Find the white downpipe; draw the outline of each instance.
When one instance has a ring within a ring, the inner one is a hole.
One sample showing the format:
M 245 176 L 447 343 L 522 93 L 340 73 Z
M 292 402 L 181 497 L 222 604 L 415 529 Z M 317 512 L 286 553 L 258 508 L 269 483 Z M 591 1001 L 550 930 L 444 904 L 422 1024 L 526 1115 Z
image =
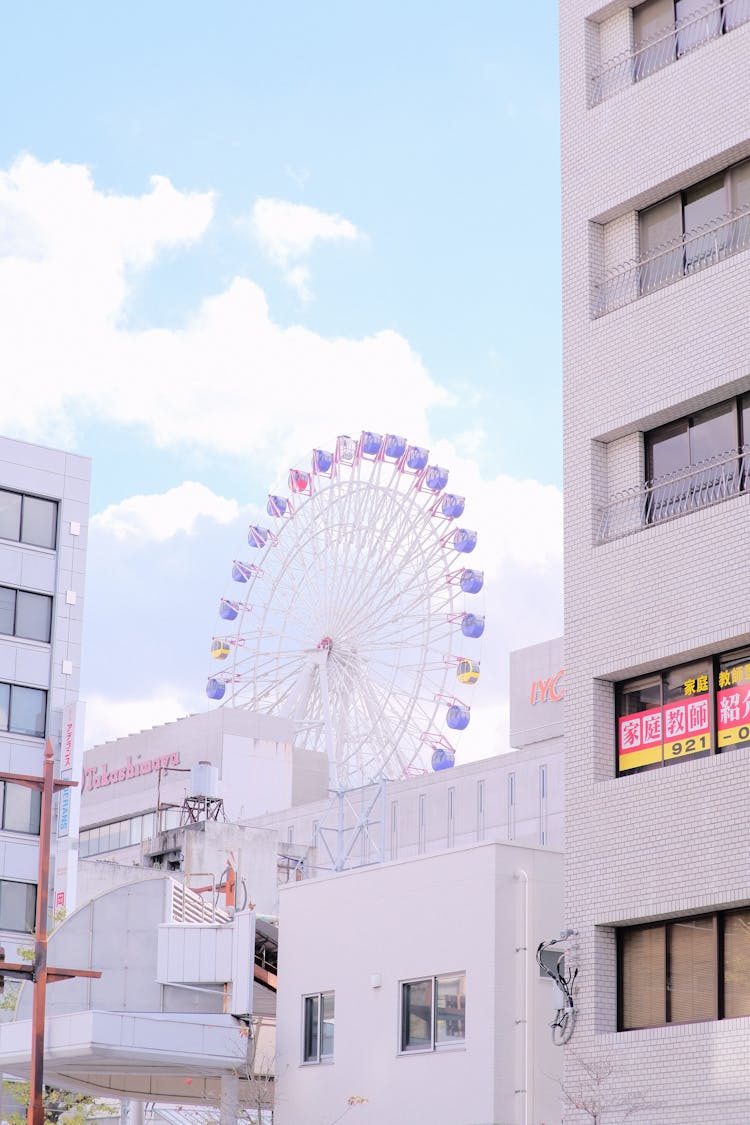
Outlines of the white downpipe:
M 531 1069 L 530 1040 L 529 972 L 528 967 L 530 932 L 528 874 L 524 869 L 519 868 L 514 871 L 514 878 L 520 885 L 520 931 L 519 944 L 515 947 L 518 956 L 519 984 L 516 990 L 520 1000 L 520 1010 L 516 1023 L 519 1034 L 517 1038 L 522 1043 L 522 1062 L 518 1068 L 520 1085 L 516 1093 L 522 1097 L 522 1111 L 519 1120 L 520 1125 L 531 1125 L 530 1098 L 532 1083 Z

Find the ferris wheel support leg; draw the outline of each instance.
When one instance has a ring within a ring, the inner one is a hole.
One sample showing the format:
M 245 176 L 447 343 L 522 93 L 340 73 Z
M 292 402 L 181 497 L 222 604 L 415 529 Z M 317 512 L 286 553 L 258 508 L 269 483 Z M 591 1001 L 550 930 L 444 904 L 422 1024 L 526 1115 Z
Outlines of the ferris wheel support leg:
M 343 870 L 345 859 L 344 836 L 345 809 L 344 808 L 344 791 L 338 790 L 336 794 L 338 803 L 337 830 L 337 839 L 335 869 L 337 872 Z
M 334 742 L 327 671 L 325 661 L 319 665 L 319 680 L 324 727 L 325 746 L 332 780 L 334 784 L 338 781 L 340 763 L 337 756 L 338 748 L 334 746 Z

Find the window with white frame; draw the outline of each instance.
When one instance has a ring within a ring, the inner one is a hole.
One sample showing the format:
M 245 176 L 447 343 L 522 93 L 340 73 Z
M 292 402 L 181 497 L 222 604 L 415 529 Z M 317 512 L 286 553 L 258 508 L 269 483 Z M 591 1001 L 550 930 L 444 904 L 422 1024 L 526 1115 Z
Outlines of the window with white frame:
M 401 1015 L 400 1052 L 405 1053 L 438 1049 L 444 1046 L 459 1044 L 465 1041 L 466 1011 L 466 976 L 464 972 L 455 973 L 401 982 Z
M 483 841 L 485 837 L 485 781 L 480 779 L 477 783 L 477 841 Z
M 332 1061 L 334 1050 L 334 1034 L 335 992 L 330 991 L 303 996 L 303 1032 L 302 1059 L 303 1063 L 319 1063 L 325 1061 Z
M 0 682 L 0 730 L 37 737 L 44 737 L 46 726 L 47 693 L 45 690 Z
M 11 587 L 0 586 L 0 633 L 27 639 L 50 643 L 52 599 L 50 596 L 16 589 Z
M 47 548 L 54 549 L 57 535 L 57 502 L 17 493 L 2 489 L 0 493 L 0 538 Z
M 449 787 L 447 791 L 447 847 L 453 847 L 455 843 L 455 787 Z
M 540 765 L 539 770 L 539 843 L 544 846 L 547 842 L 547 765 Z

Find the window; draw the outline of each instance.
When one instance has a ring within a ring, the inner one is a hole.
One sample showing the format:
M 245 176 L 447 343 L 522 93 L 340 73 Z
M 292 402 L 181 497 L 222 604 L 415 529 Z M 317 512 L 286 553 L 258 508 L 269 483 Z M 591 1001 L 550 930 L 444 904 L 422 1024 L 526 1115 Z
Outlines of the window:
M 398 856 L 398 801 L 391 801 L 390 814 L 390 859 L 395 860 Z
M 516 802 L 516 779 L 514 773 L 509 773 L 507 780 L 507 838 L 514 841 L 516 828 L 515 822 Z
M 453 847 L 455 843 L 455 787 L 449 787 L 447 791 L 447 847 Z
M 0 797 L 2 812 L 2 828 L 7 831 L 11 831 L 39 835 L 40 829 L 40 818 L 41 796 L 40 791 L 9 783 L 0 783 Z
M 8 539 L 47 548 L 54 549 L 56 543 L 57 527 L 57 502 L 4 490 L 0 490 L 0 538 Z
M 622 774 L 673 765 L 682 760 L 735 749 L 750 745 L 750 646 L 625 682 L 616 688 L 618 771 Z
M 420 794 L 418 802 L 418 853 L 423 854 L 426 849 L 426 794 Z
M 465 973 L 461 972 L 405 982 L 401 986 L 401 1025 L 400 1052 L 426 1051 L 452 1044 L 461 1043 L 465 1040 L 466 999 Z
M 153 837 L 155 829 L 155 813 L 151 812 L 108 823 L 99 827 L 81 830 L 79 848 L 81 857 L 84 857 L 139 844 L 143 841 Z
M 645 436 L 646 467 L 647 476 L 644 511 L 645 523 L 659 522 L 730 497 L 747 488 L 749 467 L 747 447 L 750 443 L 750 396 L 746 395 L 705 409 L 652 431 Z
M 644 295 L 745 248 L 750 242 L 750 161 L 746 160 L 640 212 L 639 217 L 641 262 L 639 276 L 639 292 Z
M 646 0 L 633 9 L 635 51 L 633 61 L 633 80 L 639 81 L 707 42 L 718 37 L 750 19 L 750 5 L 747 0 L 728 0 L 724 3 L 701 0 Z
M 750 907 L 738 910 L 685 918 L 624 929 L 618 932 L 619 1030 L 624 1030 L 750 1015 Z
M 44 690 L 0 683 L 0 730 L 37 737 L 43 737 L 45 732 L 46 718 L 47 694 Z
M 712 712 L 714 674 L 712 661 L 704 660 L 624 683 L 618 688 L 618 765 L 620 773 L 646 770 L 674 764 L 688 757 L 706 756 L 714 747 Z
M 51 630 L 52 597 L 5 587 L 0 587 L 0 633 L 49 643 Z
M 303 1044 L 302 1057 L 304 1063 L 316 1063 L 332 1060 L 334 1051 L 334 1029 L 335 993 L 331 991 L 303 997 Z
M 547 769 L 546 765 L 539 766 L 539 843 L 544 846 L 547 842 Z
M 32 934 L 35 924 L 36 898 L 37 889 L 35 884 L 5 880 L 0 880 L 0 930 L 13 931 Z
M 485 781 L 480 779 L 477 783 L 477 841 L 483 841 L 485 836 Z

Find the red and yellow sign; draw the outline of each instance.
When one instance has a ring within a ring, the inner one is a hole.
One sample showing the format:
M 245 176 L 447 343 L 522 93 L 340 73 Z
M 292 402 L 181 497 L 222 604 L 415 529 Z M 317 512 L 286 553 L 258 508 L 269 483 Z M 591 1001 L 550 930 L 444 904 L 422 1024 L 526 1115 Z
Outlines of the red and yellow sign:
M 662 708 L 659 707 L 632 715 L 621 717 L 619 721 L 619 768 L 620 772 L 655 763 L 662 761 Z
M 704 752 L 711 749 L 710 728 L 710 697 L 708 693 L 699 695 L 688 694 L 686 698 L 656 708 L 620 718 L 618 752 L 620 773 L 640 767 Z
M 664 726 L 664 760 L 668 760 L 710 750 L 711 746 L 710 733 L 710 696 L 707 694 L 694 696 L 663 706 Z
M 717 717 L 718 745 L 720 749 L 750 741 L 750 684 L 743 684 L 738 679 L 731 687 L 726 687 L 717 693 Z

